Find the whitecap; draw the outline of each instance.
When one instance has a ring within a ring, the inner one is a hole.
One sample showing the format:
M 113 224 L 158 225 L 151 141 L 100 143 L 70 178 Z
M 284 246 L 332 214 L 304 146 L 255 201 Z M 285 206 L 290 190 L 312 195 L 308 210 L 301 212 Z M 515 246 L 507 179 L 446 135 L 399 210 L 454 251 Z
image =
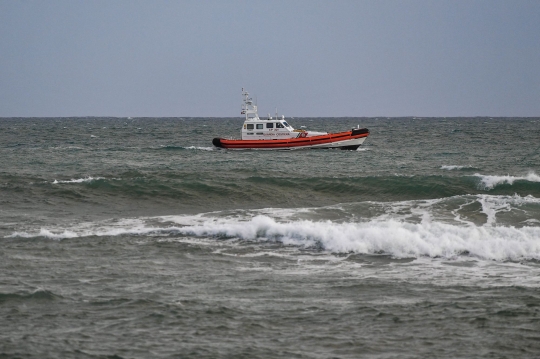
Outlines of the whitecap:
M 303 221 L 280 223 L 267 216 L 257 216 L 246 222 L 209 222 L 199 225 L 182 227 L 178 229 L 181 233 L 198 236 L 211 236 L 262 241 L 278 241 L 284 244 L 306 247 L 319 247 L 330 252 L 345 253 L 352 252 L 370 254 L 386 253 L 396 257 L 418 257 L 422 256 L 452 258 L 463 253 L 484 259 L 499 260 L 514 260 L 526 258 L 540 259 L 540 244 L 537 240 L 540 235 L 540 228 L 536 227 L 514 228 L 516 227 L 465 226 L 429 221 L 418 223 L 409 223 L 395 220 L 379 221 L 371 221 L 364 223 L 342 223 Z
M 529 172 L 526 176 L 514 176 L 508 175 L 504 176 L 494 175 L 484 175 L 477 173 L 474 174 L 475 177 L 479 177 L 482 188 L 487 190 L 494 189 L 497 185 L 506 184 L 512 185 L 515 181 L 519 181 L 540 182 L 540 176 L 533 172 Z
M 75 179 L 65 180 L 56 180 L 56 179 L 52 182 L 53 184 L 68 183 L 77 183 L 92 182 L 92 181 L 104 179 L 103 177 L 95 177 L 97 178 L 91 177 L 88 177 L 84 178 Z
M 196 240 L 215 246 L 240 240 L 251 242 L 256 246 L 270 242 L 279 243 L 296 248 L 314 248 L 331 253 L 385 254 L 400 258 L 420 258 L 425 257 L 453 259 L 458 257 L 500 261 L 530 259 L 540 260 L 540 229 L 538 218 L 540 199 L 532 196 L 497 196 L 482 194 L 427 200 L 384 202 L 358 202 L 319 208 L 270 208 L 255 210 L 234 210 L 203 213 L 192 215 L 178 215 L 116 219 L 95 222 L 73 223 L 69 225 L 50 226 L 14 232 L 8 237 L 64 239 L 75 238 L 130 235 L 183 241 Z M 339 215 L 331 221 L 324 218 L 324 214 L 329 211 Z M 479 226 L 477 220 L 480 213 L 486 217 Z M 481 204 L 479 209 L 469 206 L 475 203 Z M 361 213 L 369 213 L 368 217 L 357 215 Z
M 184 147 L 184 149 L 191 150 L 197 150 L 208 151 L 212 151 L 216 149 L 213 147 L 204 147 L 190 146 L 188 147 Z
M 459 170 L 465 168 L 470 168 L 469 166 L 453 165 L 444 165 L 439 169 L 448 170 Z
M 418 223 L 384 217 L 361 221 L 342 222 L 302 220 L 281 221 L 264 214 L 228 217 L 218 217 L 206 214 L 129 219 L 117 221 L 72 225 L 68 228 L 41 228 L 37 231 L 17 231 L 7 237 L 65 239 L 72 238 L 131 235 L 180 238 L 197 238 L 207 240 L 214 240 L 216 244 L 224 240 L 240 240 L 261 243 L 275 242 L 300 248 L 314 248 L 332 253 L 386 254 L 398 258 L 418 258 L 425 257 L 454 259 L 461 256 L 498 261 L 531 259 L 540 260 L 540 227 L 535 225 L 520 227 L 495 225 L 494 212 L 505 210 L 503 201 L 498 205 L 485 202 L 482 209 L 491 219 L 484 226 L 476 226 L 471 224 L 442 222 L 425 215 Z

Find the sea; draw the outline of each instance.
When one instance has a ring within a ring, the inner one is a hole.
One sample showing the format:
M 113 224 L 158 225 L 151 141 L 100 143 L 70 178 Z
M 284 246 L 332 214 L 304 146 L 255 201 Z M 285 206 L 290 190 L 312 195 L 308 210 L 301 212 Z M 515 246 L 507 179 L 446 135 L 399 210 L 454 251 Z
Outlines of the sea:
M 540 358 L 540 118 L 384 118 L 288 118 L 288 122 L 297 128 L 338 133 L 358 126 L 370 129 L 370 135 L 358 150 L 232 151 L 212 147 L 213 137 L 239 137 L 242 118 L 137 118 L 80 117 L 74 118 L 0 118 L 0 358 L 505 358 Z

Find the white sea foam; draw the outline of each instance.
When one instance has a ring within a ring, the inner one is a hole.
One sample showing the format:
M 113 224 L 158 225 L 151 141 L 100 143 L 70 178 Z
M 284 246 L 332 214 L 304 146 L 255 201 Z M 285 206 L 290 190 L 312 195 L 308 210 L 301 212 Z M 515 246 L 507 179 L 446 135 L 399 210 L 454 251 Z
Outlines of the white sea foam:
M 211 222 L 200 225 L 179 228 L 179 232 L 199 236 L 215 236 L 234 237 L 246 240 L 277 240 L 286 245 L 309 247 L 317 246 L 329 251 L 343 253 L 351 252 L 372 254 L 385 253 L 398 257 L 415 257 L 424 256 L 449 258 L 465 253 L 484 259 L 505 260 L 509 259 L 514 260 L 528 258 L 540 259 L 540 228 L 536 227 L 517 228 L 513 227 L 489 227 L 461 226 L 436 222 L 409 223 L 392 220 L 382 222 L 372 221 L 365 223 L 343 223 L 300 221 L 285 223 L 279 223 L 266 216 L 257 216 L 247 222 L 237 222 L 221 223 Z
M 540 199 L 532 196 L 497 196 L 484 194 L 425 200 L 388 202 L 363 202 L 338 205 L 321 208 L 301 208 L 291 209 L 269 208 L 257 210 L 234 210 L 186 215 L 118 219 L 53 226 L 14 232 L 9 237 L 64 239 L 130 235 L 175 240 L 201 240 L 216 244 L 240 240 L 250 241 L 255 246 L 268 242 L 276 242 L 300 248 L 317 248 L 330 252 L 376 254 L 383 253 L 398 257 L 432 257 L 453 258 L 463 256 L 496 261 L 530 259 L 540 259 Z M 327 220 L 329 212 L 333 221 Z
M 512 185 L 515 181 L 519 181 L 540 182 L 540 176 L 533 172 L 529 172 L 526 176 L 514 176 L 508 175 L 504 176 L 492 175 L 484 175 L 477 173 L 473 176 L 479 177 L 481 186 L 485 189 L 493 189 L 498 185 L 506 183 Z
M 454 165 L 444 165 L 440 167 L 442 168 L 440 169 L 447 170 L 458 170 L 466 168 L 471 168 L 470 166 Z
M 90 177 L 76 179 L 66 180 L 56 180 L 56 179 L 52 182 L 53 184 L 68 183 L 78 183 L 91 182 L 96 180 L 105 179 L 102 177 L 92 177 L 88 176 Z
M 165 230 L 170 231 L 170 228 L 157 228 L 146 226 L 142 220 L 134 219 L 129 220 L 123 220 L 117 223 L 84 223 L 74 226 L 69 229 L 63 229 L 59 228 L 53 229 L 42 228 L 36 232 L 15 232 L 5 238 L 14 238 L 18 237 L 23 238 L 31 238 L 42 237 L 56 240 L 63 239 L 88 237 L 95 236 L 99 237 L 108 236 L 118 236 L 127 234 L 136 235 L 144 235 Z
M 208 151 L 212 151 L 216 149 L 213 147 L 204 147 L 192 146 L 188 146 L 190 147 L 186 147 L 183 149 L 192 150 L 197 150 Z
M 341 223 L 326 221 L 299 220 L 287 222 L 280 222 L 266 215 L 259 215 L 251 218 L 222 218 L 198 216 L 178 216 L 175 221 L 179 225 L 170 225 L 171 216 L 167 217 L 169 225 L 155 223 L 157 218 L 152 219 L 155 225 L 149 225 L 149 218 L 128 220 L 117 223 L 98 223 L 76 226 L 66 229 L 41 228 L 38 232 L 16 232 L 8 237 L 67 239 L 80 237 L 133 235 L 174 236 L 185 236 L 199 238 L 237 239 L 258 242 L 278 242 L 285 245 L 306 248 L 319 248 L 329 252 L 341 253 L 386 254 L 401 258 L 408 257 L 431 257 L 454 258 L 463 254 L 482 259 L 502 261 L 507 260 L 540 259 L 540 227 L 536 226 L 521 227 L 488 225 L 482 226 L 464 225 L 444 223 L 431 220 L 422 220 L 419 224 L 391 219 Z
M 26 238 L 43 237 L 53 239 L 61 239 L 74 238 L 79 236 L 75 231 L 65 230 L 60 233 L 55 233 L 50 230 L 42 228 L 37 233 L 27 232 L 15 232 L 5 238 L 14 238 L 18 237 L 22 238 Z

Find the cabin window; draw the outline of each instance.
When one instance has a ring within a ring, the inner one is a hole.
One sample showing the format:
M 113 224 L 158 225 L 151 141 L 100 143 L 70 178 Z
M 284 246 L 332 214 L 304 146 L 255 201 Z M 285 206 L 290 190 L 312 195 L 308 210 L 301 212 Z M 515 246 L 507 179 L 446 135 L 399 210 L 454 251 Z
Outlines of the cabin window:
M 266 123 L 266 128 L 273 128 L 274 127 L 274 123 Z
M 276 128 L 284 128 L 283 124 L 279 122 L 277 123 L 276 124 Z
M 263 124 L 256 124 L 256 129 L 263 129 Z
M 258 135 L 263 135 L 265 133 L 255 133 Z
M 253 135 L 255 133 L 247 133 L 247 135 Z
M 247 124 L 247 129 L 249 130 L 253 130 L 254 129 L 254 125 L 252 124 Z
M 283 122 L 283 124 L 286 126 L 284 127 L 289 127 L 289 124 L 287 122 Z

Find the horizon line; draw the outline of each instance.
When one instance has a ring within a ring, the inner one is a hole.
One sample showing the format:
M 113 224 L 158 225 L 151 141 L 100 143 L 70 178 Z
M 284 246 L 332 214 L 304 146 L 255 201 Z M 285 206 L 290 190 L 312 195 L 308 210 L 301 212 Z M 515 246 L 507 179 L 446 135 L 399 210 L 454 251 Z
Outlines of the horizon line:
M 0 119 L 44 119 L 61 118 L 65 119 L 72 118 L 107 118 L 130 119 L 153 118 L 175 118 L 182 119 L 187 118 L 194 119 L 207 118 L 242 119 L 245 117 L 239 116 L 116 116 L 104 115 L 100 116 L 90 115 L 79 115 L 75 116 L 0 116 Z M 425 116 L 411 115 L 395 116 L 380 115 L 376 116 L 293 116 L 285 117 L 286 119 L 305 118 L 326 118 L 330 119 L 347 118 L 413 118 L 417 119 L 438 118 L 540 118 L 540 115 L 534 116 L 514 116 L 516 115 L 508 116 L 509 115 L 501 116 L 485 115 L 463 116 Z

